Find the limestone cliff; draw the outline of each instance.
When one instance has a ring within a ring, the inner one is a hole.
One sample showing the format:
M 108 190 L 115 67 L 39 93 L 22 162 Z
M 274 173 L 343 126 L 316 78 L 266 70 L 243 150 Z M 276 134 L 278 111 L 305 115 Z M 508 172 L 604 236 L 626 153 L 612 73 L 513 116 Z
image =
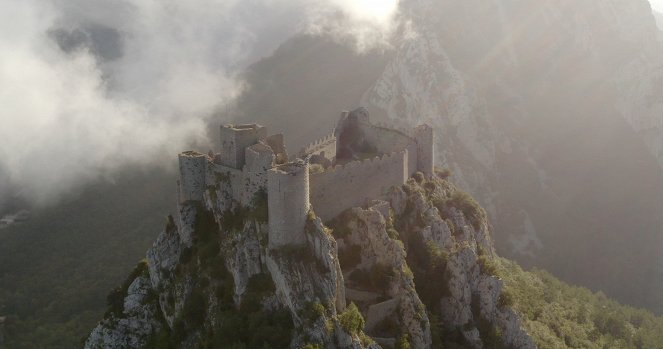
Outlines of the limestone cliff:
M 647 0 L 536 1 L 409 0 L 401 2 L 403 29 L 394 43 L 395 49 L 387 65 L 361 100 L 377 117 L 409 123 L 425 122 L 436 128 L 438 163 L 453 170 L 458 185 L 476 196 L 491 216 L 495 229 L 497 248 L 501 253 L 524 264 L 540 266 L 571 282 L 603 291 L 621 301 L 662 312 L 663 302 L 660 290 L 661 282 L 646 275 L 660 271 L 663 261 L 652 246 L 660 246 L 663 236 L 660 221 L 663 154 L 661 62 L 663 46 Z M 638 230 L 639 243 L 623 232 Z M 606 209 L 620 214 L 605 216 Z M 612 255 L 597 262 L 598 255 Z
M 188 201 L 179 205 L 176 217 L 171 216 L 147 255 L 123 285 L 109 295 L 109 311 L 84 343 L 86 348 L 148 348 L 163 347 L 186 348 L 405 348 L 436 348 L 453 344 L 471 348 L 491 348 L 498 344 L 508 347 L 534 348 L 532 340 L 522 328 L 519 316 L 503 298 L 503 282 L 491 273 L 495 255 L 484 211 L 473 200 L 438 175 L 428 178 L 419 173 L 403 187 L 393 187 L 385 200 L 376 200 L 363 207 L 350 208 L 325 225 L 311 210 L 305 226 L 306 243 L 269 248 L 265 204 L 255 201 L 248 207 L 218 205 L 222 192 L 221 187 L 208 187 L 201 202 Z

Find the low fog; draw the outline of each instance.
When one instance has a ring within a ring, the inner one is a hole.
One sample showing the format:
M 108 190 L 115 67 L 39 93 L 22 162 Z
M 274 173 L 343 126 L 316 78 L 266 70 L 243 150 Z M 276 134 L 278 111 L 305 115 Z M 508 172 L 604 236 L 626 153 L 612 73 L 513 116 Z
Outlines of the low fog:
M 58 197 L 83 184 L 102 178 L 112 178 L 117 169 L 123 166 L 167 164 L 175 154 L 193 143 L 207 143 L 205 129 L 212 116 L 242 90 L 242 83 L 236 75 L 248 64 L 271 53 L 284 39 L 298 32 L 328 34 L 360 51 L 386 44 L 396 13 L 397 1 L 351 0 L 289 1 L 282 0 L 244 1 L 204 1 L 192 3 L 172 0 L 108 1 L 73 0 L 37 1 L 3 0 L 0 6 L 0 96 L 0 196 L 0 205 L 14 194 L 35 204 L 54 203 Z

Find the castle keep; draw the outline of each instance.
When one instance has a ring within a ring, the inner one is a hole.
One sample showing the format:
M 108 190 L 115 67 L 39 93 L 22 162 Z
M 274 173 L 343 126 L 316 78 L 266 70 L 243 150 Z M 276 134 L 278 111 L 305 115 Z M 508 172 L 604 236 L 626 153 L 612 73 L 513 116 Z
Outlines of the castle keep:
M 266 196 L 268 210 L 269 240 L 270 248 L 307 242 L 304 230 L 308 213 L 311 209 L 324 221 L 330 220 L 348 208 L 362 206 L 370 200 L 382 198 L 389 188 L 404 184 L 410 176 L 419 171 L 428 175 L 433 174 L 433 129 L 427 125 L 421 125 L 412 130 L 403 130 L 371 123 L 366 108 L 360 108 L 350 112 L 343 112 L 333 133 L 306 147 L 290 160 L 285 147 L 283 136 L 279 134 L 269 136 L 265 127 L 255 124 L 222 126 L 220 130 L 220 153 L 207 155 L 190 151 L 179 154 L 180 178 L 178 182 L 178 198 L 180 203 L 208 200 L 208 204 L 223 211 L 235 208 L 256 206 Z

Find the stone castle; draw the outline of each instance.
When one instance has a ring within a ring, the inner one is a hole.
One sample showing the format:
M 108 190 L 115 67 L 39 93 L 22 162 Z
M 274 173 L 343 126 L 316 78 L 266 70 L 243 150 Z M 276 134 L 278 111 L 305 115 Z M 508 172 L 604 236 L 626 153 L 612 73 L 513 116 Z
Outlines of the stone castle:
M 293 244 L 302 244 L 306 242 L 304 229 L 310 209 L 324 221 L 330 220 L 348 208 L 361 206 L 372 200 L 382 198 L 392 186 L 403 185 L 416 171 L 432 176 L 434 154 L 433 129 L 427 125 L 421 125 L 411 130 L 403 130 L 371 123 L 368 112 L 364 107 L 350 112 L 343 112 L 333 133 L 304 148 L 295 156 L 289 159 L 282 134 L 268 135 L 266 127 L 254 124 L 222 126 L 220 131 L 220 153 L 203 154 L 190 151 L 179 154 L 180 178 L 178 182 L 178 199 L 180 204 L 190 201 L 206 201 L 209 205 L 228 210 L 234 207 L 251 207 L 262 194 L 267 194 L 269 237 L 269 246 L 273 248 Z M 225 188 L 219 196 L 219 187 Z

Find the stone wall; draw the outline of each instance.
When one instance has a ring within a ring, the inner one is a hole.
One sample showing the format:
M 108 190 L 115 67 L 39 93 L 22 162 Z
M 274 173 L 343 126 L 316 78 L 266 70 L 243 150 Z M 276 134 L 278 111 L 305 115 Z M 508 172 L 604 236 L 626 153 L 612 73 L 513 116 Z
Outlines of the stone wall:
M 206 188 L 206 175 L 208 159 L 207 155 L 191 151 L 178 154 L 180 175 L 179 182 L 179 202 L 181 203 L 192 200 L 197 201 L 201 201 Z
M 275 159 L 275 155 L 273 150 L 268 146 L 262 143 L 257 143 L 245 149 L 245 165 L 242 172 L 265 172 L 272 168 Z
M 376 147 L 378 153 L 388 154 L 406 149 L 409 144 L 410 144 L 416 141 L 407 134 L 401 131 L 377 125 L 360 123 L 360 128 L 364 135 L 366 141 Z
M 378 153 L 387 153 L 397 152 L 407 148 L 408 153 L 407 162 L 408 173 L 411 177 L 415 172 L 420 171 L 430 175 L 433 171 L 433 129 L 426 125 L 418 126 L 414 131 L 410 131 L 403 129 L 399 129 L 394 126 L 371 124 L 361 124 L 360 126 L 366 141 L 375 146 Z
M 260 190 L 266 190 L 268 180 L 266 171 L 258 172 L 253 172 L 243 171 L 222 165 L 213 164 L 208 172 L 207 177 L 208 189 L 216 191 L 212 195 L 208 195 L 209 204 L 221 211 L 234 208 L 237 204 L 245 207 L 251 205 L 256 194 Z
M 268 172 L 268 200 L 269 222 L 269 244 L 270 248 L 292 245 L 298 245 L 307 243 L 304 230 L 308 213 L 311 207 L 309 199 L 309 165 L 303 161 L 299 161 L 276 167 Z
M 348 208 L 361 206 L 371 199 L 381 198 L 391 186 L 404 184 L 409 176 L 407 166 L 408 150 L 401 151 L 362 161 L 351 162 L 342 166 L 337 166 L 321 173 L 310 175 L 310 200 L 314 211 L 324 221 L 328 221 Z

